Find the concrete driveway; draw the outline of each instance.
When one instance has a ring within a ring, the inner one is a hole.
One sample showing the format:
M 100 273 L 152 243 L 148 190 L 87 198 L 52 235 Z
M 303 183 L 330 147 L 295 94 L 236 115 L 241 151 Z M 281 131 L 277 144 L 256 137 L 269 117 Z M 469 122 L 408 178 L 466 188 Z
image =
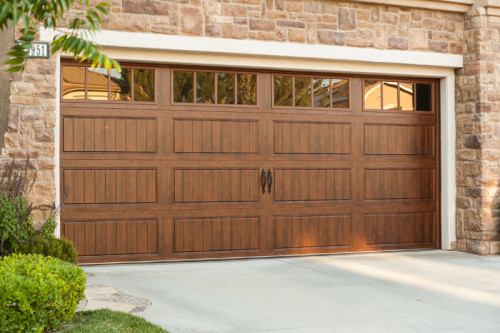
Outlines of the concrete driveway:
M 227 333 L 231 332 L 316 333 L 349 332 L 500 332 L 500 256 L 481 257 L 463 253 L 434 250 L 430 251 L 396 252 L 262 259 L 149 264 L 133 264 L 84 267 L 90 282 L 112 286 L 125 293 L 152 300 L 152 307 L 139 315 L 166 328 L 172 333 Z

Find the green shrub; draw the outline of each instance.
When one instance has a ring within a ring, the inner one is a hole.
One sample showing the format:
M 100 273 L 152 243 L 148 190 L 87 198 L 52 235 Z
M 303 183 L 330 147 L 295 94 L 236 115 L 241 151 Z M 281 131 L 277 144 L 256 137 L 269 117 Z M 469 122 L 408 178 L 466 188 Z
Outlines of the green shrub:
M 75 265 L 53 258 L 36 255 L 28 255 L 14 254 L 0 262 L 0 332 L 40 332 L 44 330 L 53 330 L 70 321 L 74 315 L 79 301 L 84 298 L 85 282 L 85 275 L 82 269 Z
M 30 254 L 40 254 L 56 258 L 75 264 L 77 263 L 77 253 L 72 241 L 63 237 L 57 238 L 51 235 L 46 236 L 36 235 L 30 243 L 24 243 L 18 244 L 14 251 L 15 253 Z
M 13 246 L 21 241 L 27 240 L 34 232 L 34 230 L 31 213 L 31 205 L 28 204 L 26 198 L 21 196 L 19 197 L 11 197 L 5 194 L 0 194 L 0 231 L 1 247 L 6 249 L 9 251 Z

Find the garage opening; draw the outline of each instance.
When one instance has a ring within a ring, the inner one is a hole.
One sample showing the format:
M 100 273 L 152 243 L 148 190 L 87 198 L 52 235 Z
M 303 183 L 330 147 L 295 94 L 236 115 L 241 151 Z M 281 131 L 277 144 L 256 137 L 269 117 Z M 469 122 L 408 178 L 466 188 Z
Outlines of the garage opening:
M 61 214 L 61 234 L 75 242 L 81 263 L 165 260 L 305 254 L 402 249 L 435 248 L 440 247 L 439 199 L 438 86 L 434 79 L 348 76 L 329 73 L 297 73 L 123 64 L 123 72 L 93 69 L 79 63 L 63 62 L 61 74 L 61 193 L 66 187 L 68 195 Z

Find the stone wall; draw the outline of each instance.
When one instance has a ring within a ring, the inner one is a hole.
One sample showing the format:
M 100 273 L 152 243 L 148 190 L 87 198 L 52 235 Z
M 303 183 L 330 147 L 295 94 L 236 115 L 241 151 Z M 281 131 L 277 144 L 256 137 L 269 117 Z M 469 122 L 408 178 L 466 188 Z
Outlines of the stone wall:
M 24 73 L 7 74 L 6 80 L 10 89 L 10 104 L 7 122 L 7 132 L 4 136 L 4 145 L 0 157 L 0 168 L 13 160 L 23 163 L 29 157 L 31 166 L 36 172 L 36 182 L 29 197 L 35 205 L 52 204 L 56 199 L 55 166 L 55 136 L 56 106 L 56 72 L 57 56 L 50 59 L 29 59 Z M 42 221 L 45 217 L 43 210 L 34 210 L 35 223 Z
M 147 32 L 175 35 L 183 35 L 265 40 L 317 44 L 326 44 L 385 49 L 412 50 L 462 54 L 463 32 L 463 14 L 451 13 L 375 5 L 358 4 L 325 0 L 196 0 L 112 0 L 112 13 L 103 25 L 104 29 Z M 78 10 L 76 8 L 69 17 L 73 17 Z
M 456 82 L 457 156 L 457 249 L 478 254 L 500 253 L 500 25 L 486 15 L 486 8 L 476 8 L 465 14 L 465 28 L 464 67 L 457 71 Z

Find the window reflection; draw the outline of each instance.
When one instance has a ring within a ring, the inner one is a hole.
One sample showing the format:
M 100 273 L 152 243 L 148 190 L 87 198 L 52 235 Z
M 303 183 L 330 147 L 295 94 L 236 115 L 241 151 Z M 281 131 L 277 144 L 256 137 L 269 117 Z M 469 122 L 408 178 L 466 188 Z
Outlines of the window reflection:
M 131 69 L 124 69 L 119 73 L 116 69 L 112 68 L 110 72 L 111 77 L 110 78 L 111 82 L 110 83 L 110 99 L 117 101 L 131 101 Z
M 174 71 L 174 78 L 173 82 L 174 88 L 174 102 L 190 103 L 194 103 L 194 72 L 178 71 Z
M 381 109 L 381 86 L 380 81 L 368 80 L 364 80 L 364 109 Z
M 399 94 L 400 102 L 400 106 L 401 110 L 406 111 L 413 111 L 414 109 L 414 84 L 412 83 L 400 83 L 399 87 L 400 89 L 400 96 Z
M 87 99 L 94 100 L 108 100 L 108 70 L 103 68 L 87 68 Z
M 293 80 L 291 76 L 274 76 L 274 104 L 281 106 L 293 106 Z
M 398 83 L 396 82 L 383 82 L 383 109 L 386 110 L 397 110 L 399 109 L 398 96 Z
M 217 104 L 235 104 L 235 75 L 230 73 L 217 73 Z
M 204 103 L 211 104 L 215 103 L 215 73 L 211 72 L 196 72 L 196 103 Z
M 345 79 L 332 79 L 332 107 L 336 108 L 349 109 L 349 80 Z
M 237 74 L 237 94 L 238 104 L 243 105 L 257 105 L 256 89 L 257 83 L 257 74 Z
M 309 78 L 295 77 L 295 106 L 306 107 L 310 107 L 311 105 L 311 79 Z
M 314 107 L 330 107 L 330 80 L 322 78 L 313 78 L 313 103 Z
M 149 102 L 153 102 L 155 99 L 154 91 L 155 93 L 155 74 L 154 76 L 155 71 L 152 69 L 133 69 L 134 75 L 133 74 L 134 79 L 134 101 Z
M 63 95 L 63 99 L 69 99 L 67 100 L 76 99 L 85 99 L 85 67 L 63 66 L 63 89 L 62 87 Z

